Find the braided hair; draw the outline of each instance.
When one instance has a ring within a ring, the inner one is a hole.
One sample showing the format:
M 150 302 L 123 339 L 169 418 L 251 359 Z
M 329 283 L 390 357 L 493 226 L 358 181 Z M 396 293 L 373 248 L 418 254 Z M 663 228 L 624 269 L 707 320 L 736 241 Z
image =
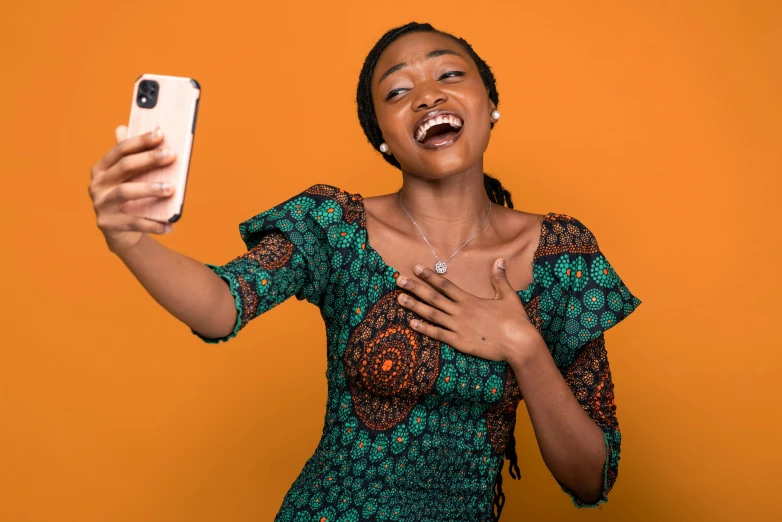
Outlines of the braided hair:
M 429 24 L 411 23 L 389 30 L 378 40 L 365 59 L 359 78 L 356 98 L 359 121 L 370 144 L 377 150 L 383 141 L 372 98 L 371 81 L 378 61 L 382 53 L 390 44 L 403 35 L 415 32 L 433 32 L 451 38 L 462 46 L 476 65 L 491 100 L 498 106 L 499 100 L 495 78 L 489 67 L 477 54 L 466 40 L 436 29 Z M 490 200 L 494 203 L 513 208 L 510 192 L 504 188 L 498 179 L 484 172 L 484 186 Z M 503 461 L 500 466 L 494 484 L 492 519 L 495 522 L 499 520 L 505 501 L 505 496 L 502 490 L 502 475 Z M 517 479 L 521 477 L 517 462 L 514 434 L 512 430 L 503 455 L 509 460 L 509 471 L 512 478 Z M 391 155 L 383 154 L 383 158 L 394 167 L 401 169 L 399 162 Z M 492 130 L 495 124 L 491 122 Z
M 389 30 L 378 40 L 365 59 L 359 78 L 356 97 L 358 116 L 361 126 L 369 142 L 376 150 L 383 141 L 381 130 L 379 126 L 372 98 L 371 82 L 378 61 L 382 53 L 390 44 L 403 35 L 415 32 L 433 32 L 450 38 L 460 44 L 475 63 L 490 99 L 498 106 L 499 100 L 495 78 L 489 66 L 477 54 L 466 40 L 436 29 L 428 23 L 421 24 L 412 22 L 405 25 Z M 490 200 L 494 203 L 513 208 L 510 192 L 504 188 L 498 179 L 484 172 L 484 185 Z M 400 170 L 401 166 L 393 155 L 382 154 L 383 159 Z M 493 129 L 494 121 L 489 125 Z

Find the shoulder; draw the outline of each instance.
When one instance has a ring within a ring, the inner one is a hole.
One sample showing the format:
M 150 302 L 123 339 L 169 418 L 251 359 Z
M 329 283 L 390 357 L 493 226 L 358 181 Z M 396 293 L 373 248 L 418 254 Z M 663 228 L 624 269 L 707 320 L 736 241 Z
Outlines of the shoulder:
M 361 195 L 357 193 L 352 193 L 337 186 L 326 184 L 314 184 L 299 194 L 301 195 L 323 200 L 332 200 L 344 203 L 351 201 L 357 201 L 361 199 Z
M 302 235 L 320 230 L 326 230 L 335 225 L 344 224 L 363 224 L 363 206 L 361 194 L 352 193 L 332 185 L 324 184 L 315 184 L 243 222 L 239 224 L 240 232 L 248 248 L 256 244 L 260 237 L 272 231 L 278 231 L 290 236 L 295 243 Z
M 324 229 L 339 223 L 361 226 L 365 226 L 365 213 L 363 199 L 360 193 L 352 193 L 336 186 L 325 184 L 316 184 L 303 191 L 298 197 L 314 201 L 317 206 L 311 208 L 309 212 L 312 222 Z
M 571 215 L 552 212 L 546 215 L 543 222 L 541 245 L 545 246 L 548 253 L 571 253 L 590 254 L 598 251 L 599 247 L 596 237 L 590 228 L 577 218 Z
M 257 215 L 248 221 L 256 221 L 287 219 L 302 220 L 312 218 L 317 224 L 326 225 L 345 220 L 350 223 L 360 218 L 363 208 L 362 196 L 357 193 L 352 193 L 338 187 L 326 184 L 315 184 L 279 203 L 273 207 Z

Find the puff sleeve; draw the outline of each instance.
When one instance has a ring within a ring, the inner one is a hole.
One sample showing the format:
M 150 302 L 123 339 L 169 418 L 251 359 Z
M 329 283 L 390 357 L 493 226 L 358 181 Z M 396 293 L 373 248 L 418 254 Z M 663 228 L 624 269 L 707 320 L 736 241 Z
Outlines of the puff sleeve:
M 603 333 L 626 318 L 641 304 L 641 300 L 633 295 L 601 250 L 594 235 L 583 223 L 569 216 L 559 215 L 551 234 L 552 253 L 541 266 L 541 278 L 544 282 L 541 297 L 541 311 L 544 320 L 542 333 L 557 366 L 582 408 L 601 429 L 606 447 L 606 459 L 603 469 L 603 487 L 600 498 L 594 503 L 584 502 L 562 482 L 557 481 L 562 490 L 568 494 L 576 507 L 595 507 L 607 501 L 607 496 L 617 479 L 620 454 L 621 438 L 614 399 L 614 388 Z
M 329 279 L 329 245 L 324 231 L 314 214 L 327 197 L 317 194 L 311 194 L 308 190 L 241 223 L 238 228 L 248 251 L 223 265 L 206 264 L 225 281 L 234 297 L 238 315 L 236 324 L 232 333 L 222 338 L 207 338 L 197 332 L 191 331 L 205 342 L 216 343 L 233 338 L 249 321 L 293 296 L 300 300 L 305 300 L 319 306 Z
M 541 315 L 543 319 L 542 334 L 558 367 L 564 371 L 574 362 L 579 352 L 591 341 L 626 318 L 641 304 L 641 300 L 633 295 L 601 250 L 593 233 L 577 219 L 560 214 L 548 236 L 554 254 L 546 256 L 537 269 L 536 278 L 540 279 L 543 287 L 540 300 Z

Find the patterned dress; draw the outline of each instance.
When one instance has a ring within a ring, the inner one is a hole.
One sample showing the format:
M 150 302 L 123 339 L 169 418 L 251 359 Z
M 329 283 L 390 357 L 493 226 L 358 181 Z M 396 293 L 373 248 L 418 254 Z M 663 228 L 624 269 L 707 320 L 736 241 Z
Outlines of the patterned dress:
M 206 342 L 228 341 L 253 318 L 294 296 L 319 306 L 326 327 L 328 399 L 321 441 L 286 495 L 274 522 L 442 521 L 487 522 L 498 519 L 504 499 L 500 485 L 505 457 L 509 458 L 511 475 L 518 479 L 513 433 L 521 394 L 513 372 L 505 361 L 490 361 L 464 353 L 412 330 L 408 321 L 416 315 L 398 304 L 397 269 L 387 265 L 368 242 L 363 197 L 326 185 L 316 185 L 285 202 L 240 224 L 239 229 L 248 251 L 223 266 L 207 265 L 228 283 L 239 313 L 234 332 L 222 339 L 210 339 L 193 332 Z M 559 482 L 577 507 L 593 507 L 605 502 L 617 476 L 621 438 L 615 413 L 612 381 L 602 333 L 630 314 L 639 304 L 600 251 L 592 233 L 575 218 L 551 212 L 542 218 L 540 242 L 533 259 L 533 283 L 518 293 L 533 324 L 544 338 L 555 362 L 582 407 L 603 431 L 607 454 L 602 497 L 595 504 L 587 504 Z

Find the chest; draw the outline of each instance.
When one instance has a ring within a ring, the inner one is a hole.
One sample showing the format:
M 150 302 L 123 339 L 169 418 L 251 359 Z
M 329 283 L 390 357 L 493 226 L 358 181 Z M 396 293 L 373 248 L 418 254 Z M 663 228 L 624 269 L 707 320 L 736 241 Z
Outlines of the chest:
M 464 353 L 448 345 L 413 330 L 409 325 L 411 319 L 424 320 L 399 304 L 397 299 L 402 290 L 395 288 L 382 295 L 376 302 L 367 303 L 360 296 L 352 299 L 353 303 L 360 301 L 367 308 L 363 310 L 355 304 L 349 307 L 345 318 L 358 317 L 354 325 L 343 324 L 334 328 L 342 333 L 334 336 L 333 357 L 339 358 L 344 365 L 346 381 L 353 391 L 402 401 L 413 400 L 428 394 L 437 394 L 457 400 L 490 406 L 498 402 L 503 394 L 509 365 L 503 361 L 492 361 Z M 532 310 L 534 303 L 526 303 L 527 309 Z

